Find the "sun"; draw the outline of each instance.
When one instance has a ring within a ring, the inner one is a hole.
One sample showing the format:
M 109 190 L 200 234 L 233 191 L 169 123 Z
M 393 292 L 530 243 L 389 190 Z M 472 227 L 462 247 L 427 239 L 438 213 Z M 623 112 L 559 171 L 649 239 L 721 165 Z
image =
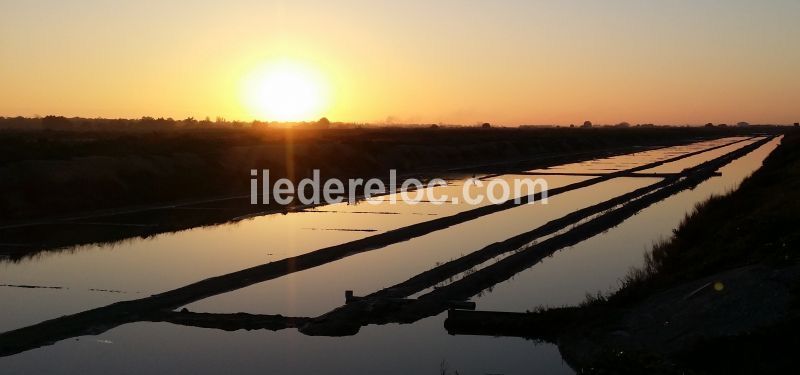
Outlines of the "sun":
M 247 76 L 244 81 L 244 101 L 252 115 L 262 120 L 275 121 L 305 121 L 317 119 L 323 115 L 328 103 L 326 86 L 321 74 L 307 65 L 293 61 L 281 61 L 264 65 Z

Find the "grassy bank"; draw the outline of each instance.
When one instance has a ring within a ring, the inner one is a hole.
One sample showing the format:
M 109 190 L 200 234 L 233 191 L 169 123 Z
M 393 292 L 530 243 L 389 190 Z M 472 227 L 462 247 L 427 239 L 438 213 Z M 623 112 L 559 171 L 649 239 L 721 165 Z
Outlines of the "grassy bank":
M 794 371 L 800 361 L 793 353 L 800 342 L 800 236 L 800 133 L 786 135 L 781 146 L 767 158 L 762 168 L 743 182 L 739 189 L 724 196 L 714 197 L 698 206 L 675 231 L 672 238 L 656 245 L 647 256 L 644 267 L 632 271 L 624 281 L 624 287 L 613 295 L 590 300 L 581 308 L 554 309 L 542 314 L 542 318 L 552 321 L 560 328 L 546 333 L 548 339 L 557 342 L 568 361 L 582 373 L 779 373 Z
M 696 278 L 716 272 L 755 263 L 764 262 L 775 265 L 792 264 L 798 260 L 800 241 L 800 228 L 798 224 L 800 216 L 800 136 L 793 134 L 785 138 L 782 145 L 765 161 L 763 168 L 742 183 L 740 189 L 724 196 L 715 196 L 699 205 L 679 226 L 670 240 L 657 244 L 647 256 L 645 267 L 631 273 L 626 280 L 627 287 L 612 298 L 621 302 L 638 296 L 644 291 Z

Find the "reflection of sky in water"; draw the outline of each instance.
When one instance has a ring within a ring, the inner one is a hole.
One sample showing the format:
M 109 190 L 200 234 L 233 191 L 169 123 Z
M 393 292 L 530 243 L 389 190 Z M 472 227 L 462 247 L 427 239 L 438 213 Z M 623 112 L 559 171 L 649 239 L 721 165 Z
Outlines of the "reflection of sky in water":
M 66 340 L 51 346 L 0 359 L 0 366 L 8 373 L 50 373 L 55 368 L 62 372 L 88 375 L 114 373 L 169 373 L 214 374 L 223 373 L 264 374 L 438 374 L 442 361 L 446 362 L 451 373 L 458 371 L 462 374 L 569 374 L 574 372 L 562 361 L 557 348 L 550 344 L 539 344 L 519 338 L 501 338 L 474 336 L 450 336 L 443 328 L 444 314 L 409 325 L 388 325 L 363 327 L 357 335 L 339 338 L 305 336 L 292 329 L 275 332 L 263 330 L 229 332 L 180 326 L 163 323 L 137 323 L 121 326 L 98 336 L 83 337 L 78 340 Z M 112 342 L 102 344 L 98 339 Z
M 72 340 L 0 360 L 5 372 L 42 372 L 55 366 L 67 372 L 104 373 L 110 368 L 141 372 L 158 362 L 158 371 L 243 372 L 269 369 L 279 373 L 327 371 L 331 369 L 367 373 L 405 373 L 436 372 L 444 359 L 453 370 L 468 369 L 480 372 L 512 373 L 523 372 L 569 373 L 553 345 L 537 346 L 521 339 L 453 336 L 445 334 L 441 316 L 409 325 L 368 326 L 352 338 L 305 337 L 293 330 L 279 331 L 230 332 L 140 322 L 119 327 L 100 336 Z M 109 246 L 84 246 L 74 252 L 46 253 L 20 263 L 0 263 L 0 284 L 61 286 L 67 289 L 31 289 L 0 287 L 4 308 L 0 312 L 0 331 L 118 301 L 137 298 L 213 276 L 371 235 L 376 232 L 339 231 L 330 229 L 367 229 L 384 231 L 471 208 L 465 205 L 371 205 L 363 204 L 320 207 L 316 211 L 264 216 L 236 223 L 136 239 Z M 191 304 L 193 311 L 239 311 L 311 315 L 342 304 L 346 288 L 363 295 L 405 280 L 435 265 L 528 230 L 563 214 L 655 181 L 653 179 L 618 179 L 550 198 L 550 205 L 522 206 L 367 253 Z M 741 179 L 757 168 L 776 142 L 722 169 L 723 175 L 648 208 L 611 231 L 559 252 L 477 299 L 478 309 L 525 310 L 540 305 L 574 304 L 584 298 L 585 292 L 614 288 L 630 266 L 640 266 L 643 252 L 658 238 L 668 236 L 687 210 L 712 193 L 721 193 L 736 186 Z M 546 172 L 599 172 L 628 168 L 731 142 L 725 139 L 549 168 Z M 670 163 L 657 171 L 679 171 L 686 164 L 702 161 L 725 150 L 696 157 L 684 163 Z M 547 176 L 551 188 L 579 181 L 586 177 Z M 450 186 L 440 188 L 441 194 L 460 195 L 461 185 L 455 180 Z M 124 293 L 93 291 L 89 289 L 111 289 Z M 74 361 L 91 355 L 92 361 Z
M 472 205 L 464 202 L 463 196 L 465 185 L 470 198 L 475 198 L 480 195 L 488 197 L 487 190 L 491 180 L 480 180 L 481 187 L 474 183 L 463 184 L 463 181 L 455 181 L 445 186 L 439 186 L 422 191 L 408 192 L 408 196 L 419 203 L 413 204 L 404 201 L 400 193 L 394 194 L 396 203 L 391 204 L 392 195 L 382 196 L 370 199 L 372 203 L 364 201 L 354 205 L 343 203 L 323 206 L 313 210 L 319 212 L 341 212 L 405 214 L 428 215 L 419 221 L 431 220 L 430 215 L 445 216 L 492 204 L 486 197 L 480 204 Z M 513 197 L 515 182 L 520 188 L 521 195 L 531 194 L 524 184 L 528 180 L 532 185 L 539 178 L 544 180 L 548 189 L 552 189 L 583 181 L 592 178 L 583 176 L 543 176 L 517 175 L 510 174 L 490 178 L 507 182 Z M 437 204 L 428 200 L 429 196 L 435 199 L 449 198 L 445 203 Z M 502 189 L 497 186 L 494 191 L 495 197 L 499 197 Z M 534 189 L 537 193 L 543 190 L 541 186 L 536 185 Z M 452 197 L 458 198 L 458 202 L 453 204 Z M 421 193 L 420 200 L 416 199 L 416 193 Z
M 365 237 L 373 234 L 455 213 L 475 207 L 463 204 L 434 205 L 430 203 L 375 205 L 362 202 L 356 205 L 340 204 L 316 208 L 321 212 L 300 212 L 262 216 L 232 224 L 207 227 L 154 236 L 147 239 L 134 239 L 106 246 L 83 246 L 74 251 L 45 253 L 18 263 L 0 263 L 0 284 L 51 286 L 65 287 L 59 290 L 0 287 L 0 299 L 13 302 L 0 312 L 0 331 L 31 324 L 44 320 L 121 300 L 138 298 L 178 287 L 204 279 Z M 584 180 L 588 177 L 564 176 L 547 176 L 548 186 L 553 188 Z M 461 194 L 461 184 L 439 188 L 443 194 Z M 93 291 L 89 289 L 103 289 L 127 292 L 117 293 Z M 530 176 L 509 176 L 504 178 L 534 178 Z M 378 232 L 353 231 L 366 229 Z M 379 214 L 388 210 L 393 214 Z
M 194 229 L 175 233 L 158 235 L 148 239 L 135 239 L 107 246 L 83 246 L 72 252 L 50 252 L 19 263 L 0 263 L 0 284 L 18 284 L 65 287 L 59 290 L 0 287 L 0 296 L 10 307 L 0 312 L 0 330 L 32 324 L 42 320 L 121 300 L 136 298 L 174 288 L 209 277 L 222 274 L 368 236 L 380 232 L 455 213 L 475 207 L 463 204 L 436 205 L 431 203 L 387 205 L 384 201 L 377 205 L 362 202 L 356 205 L 343 204 L 319 207 L 314 210 L 336 212 L 302 212 L 258 217 L 233 224 Z M 344 288 L 367 293 L 391 280 L 403 281 L 417 270 L 429 269 L 438 261 L 446 261 L 464 252 L 474 250 L 489 237 L 484 233 L 494 233 L 492 241 L 500 240 L 536 226 L 545 216 L 537 213 L 535 217 L 509 220 L 520 227 L 506 232 L 500 229 L 485 230 L 487 227 L 516 228 L 505 223 L 483 225 L 481 220 L 466 226 L 469 233 L 456 236 L 445 230 L 431 237 L 442 243 L 450 242 L 459 246 L 456 250 L 444 251 L 434 242 L 413 250 L 419 253 L 404 251 L 406 258 L 393 260 L 395 265 L 384 271 L 386 277 L 366 280 L 342 278 L 340 282 L 330 284 L 332 291 L 322 299 L 321 307 L 340 302 Z M 681 153 L 731 141 L 727 139 L 650 151 L 654 155 L 666 152 Z M 549 187 L 553 188 L 584 180 L 589 177 L 567 176 L 546 176 Z M 436 195 L 461 196 L 461 180 L 450 180 L 448 186 L 436 188 Z M 385 249 L 359 258 L 381 265 L 385 255 L 392 252 Z M 595 199 L 582 197 L 582 200 L 567 199 L 578 208 Z M 510 181 L 516 178 L 534 178 L 538 176 L 506 175 L 497 177 Z M 293 276 L 273 283 L 289 287 Z M 286 301 L 288 297 L 276 286 L 276 298 Z M 561 212 L 552 211 L 554 215 L 566 213 L 572 206 L 565 205 Z M 120 291 L 126 293 L 109 293 L 90 289 L 102 289 Z M 408 242 L 392 246 L 409 249 Z M 290 305 L 283 301 L 280 309 L 292 309 Z M 253 304 L 261 302 L 267 298 L 255 298 Z M 337 266 L 350 272 L 346 264 Z M 571 192 L 571 196 L 579 196 L 582 192 Z M 473 188 L 472 193 L 484 192 Z M 371 232 L 351 230 L 376 230 Z M 387 255 L 386 262 L 393 261 Z M 239 305 L 231 303 L 231 309 Z
M 716 158 L 756 142 L 762 138 L 756 139 L 748 140 L 724 147 L 714 150 L 675 161 L 663 164 L 659 166 L 641 171 L 643 173 L 675 173 L 680 172 L 686 168 L 694 166 L 710 159 Z
M 763 160 L 780 143 L 775 140 L 722 168 L 722 176 L 710 179 L 691 190 L 684 191 L 646 209 L 605 233 L 558 252 L 516 276 L 512 280 L 496 285 L 493 290 L 476 299 L 478 310 L 520 311 L 531 310 L 540 305 L 552 306 L 573 305 L 584 300 L 587 292 L 616 290 L 619 286 L 619 280 L 626 275 L 629 269 L 643 265 L 643 254 L 650 249 L 655 240 L 668 238 L 687 212 L 691 212 L 695 205 L 713 195 L 723 194 L 738 187 L 740 182 L 761 166 Z
M 530 230 L 577 209 L 598 203 L 660 180 L 653 178 L 622 178 L 593 185 L 590 189 L 581 189 L 563 193 L 550 198 L 547 205 L 537 204 L 525 205 L 482 217 L 416 238 L 390 245 L 380 249 L 348 257 L 341 260 L 196 302 L 188 306 L 191 311 L 212 312 L 241 312 L 309 316 L 319 315 L 342 304 L 345 290 L 354 290 L 356 295 L 364 295 L 406 280 L 414 275 L 434 267 L 438 262 L 443 263 L 479 249 L 490 244 Z
M 699 142 L 686 145 L 676 146 L 621 155 L 575 163 L 566 164 L 549 168 L 531 170 L 530 172 L 567 173 L 605 173 L 627 169 L 643 165 L 668 159 L 674 157 L 722 145 L 736 141 L 745 139 L 748 137 L 729 137 L 715 140 Z M 696 161 L 704 158 L 706 154 L 693 159 Z

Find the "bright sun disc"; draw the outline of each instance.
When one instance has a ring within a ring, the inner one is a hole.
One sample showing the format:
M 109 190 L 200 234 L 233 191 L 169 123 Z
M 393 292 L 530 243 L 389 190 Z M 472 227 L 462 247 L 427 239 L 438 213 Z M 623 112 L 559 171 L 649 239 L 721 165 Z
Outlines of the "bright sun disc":
M 246 78 L 244 90 L 245 101 L 253 115 L 263 120 L 276 121 L 303 121 L 319 119 L 325 108 L 327 100 L 323 82 L 319 74 L 313 70 L 300 64 L 292 62 L 280 62 L 265 67 L 255 72 Z

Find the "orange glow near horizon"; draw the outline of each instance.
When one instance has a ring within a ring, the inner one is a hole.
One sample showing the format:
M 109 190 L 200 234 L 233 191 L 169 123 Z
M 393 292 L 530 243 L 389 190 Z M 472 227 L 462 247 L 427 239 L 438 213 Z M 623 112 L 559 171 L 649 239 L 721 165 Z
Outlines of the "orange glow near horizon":
M 378 123 L 519 124 L 579 124 L 588 119 L 597 124 L 630 123 L 686 124 L 723 123 L 792 123 L 800 121 L 799 75 L 800 4 L 797 0 L 657 2 L 618 0 L 608 2 L 523 0 L 469 1 L 460 0 L 385 2 L 358 0 L 327 2 L 313 0 L 201 2 L 185 0 L 158 2 L 84 0 L 80 1 L 11 2 L 0 13 L 0 116 L 56 115 L 90 117 L 223 117 L 230 120 L 315 120 L 324 115 L 333 121 Z

